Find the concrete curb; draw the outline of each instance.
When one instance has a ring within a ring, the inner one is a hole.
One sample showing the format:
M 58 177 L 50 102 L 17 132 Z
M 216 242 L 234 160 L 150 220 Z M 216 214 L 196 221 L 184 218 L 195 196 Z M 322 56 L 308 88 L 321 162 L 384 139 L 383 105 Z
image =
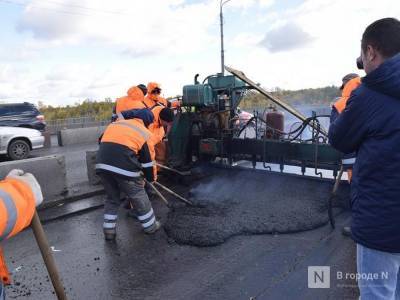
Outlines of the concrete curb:
M 77 200 L 66 203 L 59 204 L 59 205 L 40 210 L 38 213 L 43 224 L 61 219 L 67 218 L 75 215 L 89 212 L 95 210 L 104 206 L 104 202 L 102 197 L 97 196 L 91 196 L 90 198 Z
M 68 194 L 64 197 L 59 197 L 47 202 L 42 203 L 39 207 L 38 210 L 44 210 L 58 206 L 61 204 L 64 204 L 73 202 L 81 200 L 95 196 L 104 194 L 104 190 L 103 186 L 99 186 L 86 191 L 82 193 L 77 194 L 73 195 L 74 194 Z
M 52 156 L 47 156 L 15 161 L 11 161 L 0 163 L 0 178 L 4 178 L 12 169 L 21 169 L 34 175 L 41 186 L 44 199 L 44 203 L 50 202 L 54 199 L 66 196 L 68 191 L 66 180 L 66 176 L 65 157 L 62 155 L 50 155 Z
M 65 129 L 58 131 L 57 135 L 58 139 L 58 145 L 61 146 L 92 143 L 97 142 L 99 137 L 105 130 L 106 126 L 96 126 L 98 127 L 93 127 L 74 129 Z
M 101 184 L 100 177 L 96 175 L 95 167 L 96 161 L 97 150 L 93 150 L 95 151 L 86 151 L 86 156 L 87 174 L 89 182 L 89 185 L 95 186 Z

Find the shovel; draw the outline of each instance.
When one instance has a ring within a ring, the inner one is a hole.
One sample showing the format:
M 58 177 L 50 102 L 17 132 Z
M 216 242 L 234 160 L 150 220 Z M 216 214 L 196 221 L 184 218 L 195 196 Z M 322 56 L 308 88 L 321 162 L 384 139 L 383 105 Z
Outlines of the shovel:
M 67 300 L 67 298 L 63 286 L 61 282 L 55 262 L 54 258 L 51 251 L 48 241 L 45 234 L 36 210 L 32 220 L 31 227 L 33 231 L 34 235 L 44 261 L 51 280 L 56 294 L 59 300 Z
M 343 168 L 343 166 L 341 166 L 338 176 L 336 178 L 334 186 L 330 197 L 328 201 L 328 213 L 329 219 L 332 229 L 335 229 L 335 222 L 333 214 L 333 201 L 336 196 L 337 191 L 344 171 Z

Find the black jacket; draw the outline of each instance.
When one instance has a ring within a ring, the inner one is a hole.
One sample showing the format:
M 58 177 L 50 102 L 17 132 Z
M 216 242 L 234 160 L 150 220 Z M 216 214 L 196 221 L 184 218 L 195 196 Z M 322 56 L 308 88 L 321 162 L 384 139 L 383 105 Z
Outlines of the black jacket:
M 362 79 L 362 85 L 353 92 L 344 111 L 330 126 L 329 135 L 330 143 L 338 150 L 345 153 L 357 152 L 357 159 L 353 169 L 353 177 L 351 185 L 352 193 L 352 235 L 356 242 L 369 248 L 395 253 L 400 253 L 400 54 L 387 60 L 375 70 Z

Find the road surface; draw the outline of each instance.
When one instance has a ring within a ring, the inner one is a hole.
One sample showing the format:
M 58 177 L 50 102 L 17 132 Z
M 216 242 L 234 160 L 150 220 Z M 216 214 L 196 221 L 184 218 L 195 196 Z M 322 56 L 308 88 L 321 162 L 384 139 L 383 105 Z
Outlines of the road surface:
M 357 299 L 358 293 L 354 280 L 337 280 L 337 272 L 355 274 L 355 245 L 351 239 L 343 237 L 340 232 L 341 226 L 349 222 L 349 216 L 346 212 L 338 217 L 338 228 L 333 232 L 328 225 L 315 230 L 294 234 L 237 236 L 218 246 L 212 247 L 181 246 L 172 241 L 162 229 L 152 237 L 142 234 L 138 223 L 125 215 L 124 211 L 120 210 L 117 243 L 104 242 L 102 231 L 102 210 L 98 209 L 87 213 L 73 216 L 48 223 L 44 226 L 65 286 L 69 299 L 325 299 Z M 53 299 L 54 295 L 30 228 L 9 241 L 5 245 L 5 254 L 14 278 L 14 285 L 7 288 L 8 299 Z M 330 266 L 330 288 L 312 289 L 308 288 L 308 266 Z M 163 223 L 166 219 L 167 208 L 157 200 L 153 201 L 156 214 Z

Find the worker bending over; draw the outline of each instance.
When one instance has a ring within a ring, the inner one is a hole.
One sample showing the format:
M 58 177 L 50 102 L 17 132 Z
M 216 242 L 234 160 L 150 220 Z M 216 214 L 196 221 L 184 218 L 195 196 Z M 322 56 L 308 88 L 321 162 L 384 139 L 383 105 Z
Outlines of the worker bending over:
M 340 88 L 342 91 L 341 97 L 333 104 L 330 121 L 332 124 L 336 119 L 343 111 L 346 107 L 347 102 L 350 97 L 352 92 L 361 85 L 361 79 L 359 75 L 354 73 L 350 73 L 343 77 L 342 84 Z M 343 155 L 342 164 L 344 170 L 347 171 L 349 184 L 351 182 L 352 174 L 352 169 L 356 159 L 356 153 L 355 152 Z
M 29 173 L 25 173 L 21 170 L 12 170 L 4 180 L 0 181 L 0 242 L 15 235 L 31 224 L 31 221 L 35 212 L 35 207 L 41 204 L 43 200 L 43 198 L 40 186 L 33 175 Z M 0 300 L 6 299 L 5 298 L 4 284 L 10 284 L 11 281 L 1 248 L 0 249 Z
M 147 92 L 147 87 L 142 84 L 140 84 L 140 85 L 129 88 L 126 96 L 117 99 L 115 105 L 113 109 L 113 114 L 112 121 L 115 121 L 119 116 L 122 111 L 125 111 L 135 109 L 141 109 L 146 107 L 144 104 L 144 96 L 145 96 Z
M 172 125 L 174 118 L 174 113 L 172 109 L 165 107 L 161 105 L 157 105 L 150 109 L 144 109 L 150 111 L 151 111 L 154 117 L 154 121 L 148 126 L 149 131 L 152 133 L 151 142 L 153 146 L 151 149 L 155 149 L 153 153 L 151 153 L 152 159 L 162 164 L 164 164 L 166 160 L 166 145 L 164 139 Z M 133 109 L 129 110 L 120 112 L 119 119 L 130 119 L 138 117 L 138 115 L 142 114 L 142 109 Z M 157 177 L 155 173 L 155 181 Z
M 147 128 L 154 120 L 152 113 L 146 109 L 142 109 L 141 116 L 128 120 L 119 120 L 109 125 L 106 129 L 102 137 L 99 150 L 97 155 L 96 172 L 100 177 L 105 189 L 107 196 L 105 203 L 103 229 L 106 240 L 115 240 L 116 236 L 116 227 L 118 210 L 121 203 L 120 198 L 120 192 L 123 192 L 127 197 L 136 211 L 138 220 L 140 221 L 145 233 L 154 233 L 160 228 L 160 224 L 156 219 L 153 209 L 144 188 L 144 181 L 141 172 L 143 172 L 145 179 L 150 182 L 154 181 L 153 162 L 151 152 L 154 152 L 151 141 L 151 133 Z

